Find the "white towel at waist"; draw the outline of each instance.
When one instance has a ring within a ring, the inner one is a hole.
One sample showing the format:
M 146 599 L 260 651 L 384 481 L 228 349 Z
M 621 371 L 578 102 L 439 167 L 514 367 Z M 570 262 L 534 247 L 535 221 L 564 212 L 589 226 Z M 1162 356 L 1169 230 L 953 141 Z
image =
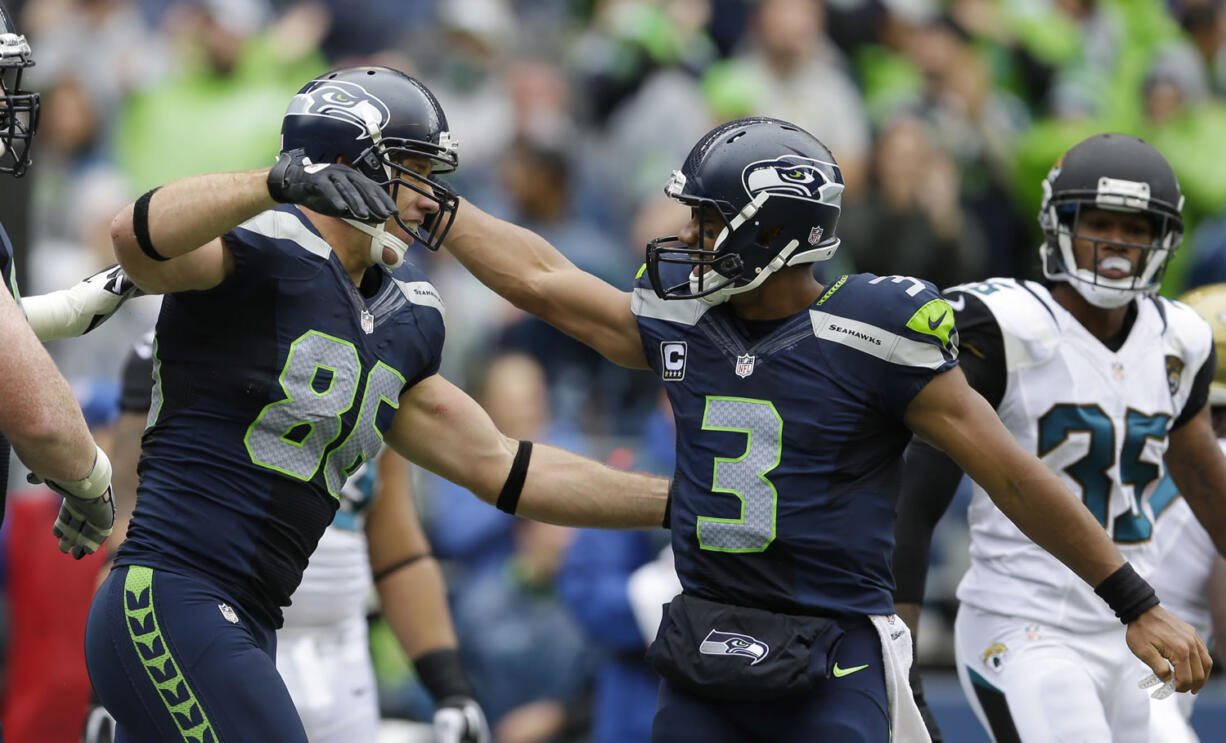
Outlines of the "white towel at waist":
M 912 661 L 912 643 L 910 631 L 904 622 L 895 614 L 869 616 L 878 633 L 882 649 L 883 663 L 893 743 L 932 743 L 912 693 L 909 683 L 909 672 Z

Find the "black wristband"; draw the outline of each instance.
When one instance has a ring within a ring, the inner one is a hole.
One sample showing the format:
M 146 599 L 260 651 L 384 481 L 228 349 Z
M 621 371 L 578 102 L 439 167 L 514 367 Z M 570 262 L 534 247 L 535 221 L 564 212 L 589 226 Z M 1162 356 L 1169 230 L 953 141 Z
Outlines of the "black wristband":
M 510 514 L 515 513 L 525 480 L 532 449 L 532 441 L 521 440 L 511 468 L 507 478 L 495 504 L 498 509 Z
M 418 676 L 436 703 L 451 697 L 475 698 L 475 694 L 461 663 L 458 651 L 454 648 L 442 648 L 428 652 L 412 661 Z
M 661 524 L 662 528 L 671 530 L 671 510 L 673 499 L 673 493 L 672 482 L 670 485 L 665 506 L 665 512 Z
M 143 253 L 153 260 L 162 262 L 170 260 L 156 251 L 151 241 L 148 222 L 149 205 L 153 195 L 161 187 L 155 187 L 138 198 L 134 204 L 133 221 L 134 232 L 137 242 Z
M 371 579 L 376 583 L 399 570 L 415 563 L 423 559 L 432 557 L 432 553 L 428 552 L 424 552 L 406 557 L 374 572 Z
M 1128 624 L 1150 608 L 1159 604 L 1159 600 L 1152 586 L 1144 579 L 1136 573 L 1130 563 L 1126 562 L 1097 586 L 1094 590 L 1110 607 L 1123 624 Z

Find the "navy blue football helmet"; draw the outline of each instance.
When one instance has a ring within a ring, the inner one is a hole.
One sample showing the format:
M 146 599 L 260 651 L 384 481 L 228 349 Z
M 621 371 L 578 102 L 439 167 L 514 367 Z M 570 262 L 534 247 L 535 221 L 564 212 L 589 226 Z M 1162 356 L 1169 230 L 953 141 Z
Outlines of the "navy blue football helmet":
M 10 173 L 17 177 L 23 176 L 30 164 L 29 150 L 38 125 L 40 109 L 40 95 L 21 89 L 23 71 L 34 65 L 29 45 L 24 36 L 18 34 L 6 8 L 0 2 L 0 172 Z
M 1139 295 L 1158 291 L 1168 262 L 1182 240 L 1183 226 L 1181 214 L 1184 198 L 1172 167 L 1160 152 L 1145 141 L 1131 135 L 1106 133 L 1089 137 L 1067 151 L 1043 180 L 1043 198 L 1038 219 L 1046 238 L 1040 249 L 1044 274 L 1048 280 L 1068 282 L 1090 303 L 1101 308 L 1120 308 Z M 1073 250 L 1073 240 L 1078 237 L 1084 209 L 1095 209 L 1146 216 L 1152 225 L 1153 242 L 1149 244 L 1123 243 L 1094 240 L 1093 264 L 1098 266 L 1100 246 L 1142 249 L 1142 257 L 1127 276 L 1112 279 L 1102 276 L 1094 267 L 1078 267 Z
M 699 240 L 711 226 L 704 223 L 709 213 L 718 215 L 717 234 L 712 250 L 691 246 L 674 236 L 652 239 L 646 250 L 647 273 L 658 296 L 664 299 L 689 299 L 698 297 L 715 304 L 734 294 L 753 290 L 782 267 L 828 260 L 841 244 L 836 232 L 844 184 L 841 172 L 827 146 L 798 126 L 776 119 L 756 117 L 730 121 L 710 131 L 694 146 L 680 170 L 674 171 L 664 193 L 697 211 Z M 694 266 L 688 281 L 671 286 L 662 285 L 659 268 L 664 262 Z
M 454 171 L 458 166 L 457 143 L 449 131 L 446 117 L 436 98 L 421 82 L 395 69 L 381 66 L 359 66 L 332 70 L 306 84 L 293 99 L 282 122 L 281 152 L 300 149 L 315 163 L 333 163 L 341 160 L 386 187 L 394 199 L 402 186 L 437 201 L 440 210 L 418 229 L 404 223 L 399 213 L 394 217 L 401 228 L 430 250 L 438 250 L 453 220 L 458 200 L 457 192 L 433 175 Z M 432 164 L 431 176 L 424 178 L 400 163 L 407 156 L 428 157 Z M 347 220 L 364 231 L 371 232 L 369 225 Z

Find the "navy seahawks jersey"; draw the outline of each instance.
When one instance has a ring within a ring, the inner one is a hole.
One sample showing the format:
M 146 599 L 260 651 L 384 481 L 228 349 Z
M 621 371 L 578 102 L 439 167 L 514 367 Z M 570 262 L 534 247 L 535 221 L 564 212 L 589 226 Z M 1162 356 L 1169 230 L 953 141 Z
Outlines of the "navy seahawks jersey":
M 234 254 L 235 272 L 214 290 L 166 295 L 156 327 L 152 403 L 142 445 L 138 506 L 116 564 L 138 564 L 167 570 L 202 573 L 230 591 L 243 606 L 264 610 L 277 624 L 323 530 L 332 521 L 345 480 L 366 460 L 377 455 L 402 391 L 438 370 L 444 335 L 441 300 L 420 271 L 407 264 L 382 278 L 374 292 L 359 292 L 318 232 L 295 207 L 284 206 L 251 219 L 223 237 Z
M 883 614 L 893 612 L 891 560 L 895 506 L 902 452 L 911 435 L 901 420 L 910 401 L 932 378 L 956 365 L 957 340 L 952 311 L 932 285 L 917 279 L 860 274 L 841 277 L 809 308 L 770 326 L 738 320 L 729 304 L 659 300 L 643 276 L 637 281 L 632 303 L 648 362 L 664 383 L 677 424 L 677 463 L 674 477 L 671 524 L 677 572 L 686 591 L 707 599 L 789 613 L 837 615 Z M 684 282 L 687 267 L 677 266 L 665 284 Z

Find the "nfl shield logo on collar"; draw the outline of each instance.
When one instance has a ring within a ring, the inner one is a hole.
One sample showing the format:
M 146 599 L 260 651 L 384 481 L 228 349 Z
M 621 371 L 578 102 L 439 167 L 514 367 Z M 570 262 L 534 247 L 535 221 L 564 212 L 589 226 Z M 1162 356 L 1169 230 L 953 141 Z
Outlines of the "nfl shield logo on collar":
M 374 315 L 367 310 L 363 309 L 361 313 L 360 322 L 362 330 L 367 334 L 373 333 L 374 327 Z
M 736 361 L 735 372 L 738 377 L 744 378 L 752 374 L 754 370 L 755 356 L 746 354 L 738 356 Z

